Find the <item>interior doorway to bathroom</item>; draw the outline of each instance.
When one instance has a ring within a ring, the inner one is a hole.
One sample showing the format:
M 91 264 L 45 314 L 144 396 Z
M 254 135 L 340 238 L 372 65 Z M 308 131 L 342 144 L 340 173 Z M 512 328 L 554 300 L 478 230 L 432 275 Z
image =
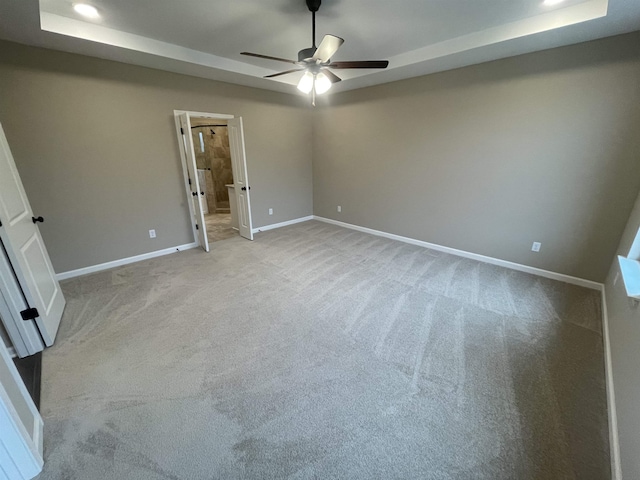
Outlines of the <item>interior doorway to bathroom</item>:
M 238 235 L 253 241 L 253 234 L 251 218 L 250 188 L 248 180 L 242 118 L 228 115 L 181 111 L 174 111 L 187 197 L 192 220 L 194 239 L 205 251 L 209 251 L 209 243 L 225 240 Z
M 209 244 L 239 235 L 239 231 L 236 218 L 231 216 L 231 199 L 234 195 L 234 183 L 227 120 L 202 117 L 191 117 L 191 133 L 195 152 L 196 168 L 201 194 L 202 207 L 206 232 Z

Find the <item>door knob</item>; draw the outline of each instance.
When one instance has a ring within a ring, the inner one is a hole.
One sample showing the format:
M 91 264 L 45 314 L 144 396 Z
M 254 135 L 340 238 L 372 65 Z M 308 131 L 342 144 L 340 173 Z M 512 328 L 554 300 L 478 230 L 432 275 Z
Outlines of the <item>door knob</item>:
M 44 218 L 41 216 L 37 217 L 33 217 L 32 215 L 32 220 L 34 224 L 38 222 L 44 222 Z
M 248 187 L 244 186 L 246 187 L 242 187 L 241 190 L 246 191 L 247 191 L 248 188 L 250 190 L 251 187 L 250 186 Z
M 205 192 L 204 194 L 204 191 L 199 192 L 202 193 L 200 194 L 204 196 Z

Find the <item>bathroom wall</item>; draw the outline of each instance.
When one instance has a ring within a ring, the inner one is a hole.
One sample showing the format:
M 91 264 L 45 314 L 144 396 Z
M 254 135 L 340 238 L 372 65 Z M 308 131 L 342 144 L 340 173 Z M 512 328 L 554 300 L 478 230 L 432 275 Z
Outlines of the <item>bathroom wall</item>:
M 207 170 L 206 179 L 207 202 L 210 214 L 216 212 L 221 213 L 229 211 L 229 203 L 228 192 L 225 185 L 233 183 L 233 179 L 228 132 L 227 126 L 212 127 L 192 128 L 192 134 L 196 155 L 196 168 Z M 198 119 L 191 119 L 192 126 L 215 124 L 223 125 L 227 122 L 208 118 Z M 205 149 L 202 153 L 199 133 L 202 132 Z

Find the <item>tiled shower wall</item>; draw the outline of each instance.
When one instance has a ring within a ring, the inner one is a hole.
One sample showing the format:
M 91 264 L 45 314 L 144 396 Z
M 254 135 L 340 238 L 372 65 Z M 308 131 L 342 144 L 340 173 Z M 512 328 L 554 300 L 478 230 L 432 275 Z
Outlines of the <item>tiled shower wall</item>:
M 228 191 L 225 185 L 233 183 L 228 132 L 227 126 L 221 127 L 198 127 L 192 129 L 192 133 L 196 158 L 196 165 L 198 169 L 204 169 L 208 170 L 206 190 L 207 194 L 207 202 L 210 213 L 228 211 L 229 207 Z M 204 143 L 204 152 L 202 152 L 199 134 L 202 131 Z

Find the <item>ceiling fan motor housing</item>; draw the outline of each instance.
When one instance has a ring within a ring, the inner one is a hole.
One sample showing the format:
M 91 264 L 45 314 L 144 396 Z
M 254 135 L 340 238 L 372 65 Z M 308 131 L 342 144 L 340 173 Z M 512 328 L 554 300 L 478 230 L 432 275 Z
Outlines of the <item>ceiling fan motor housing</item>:
M 304 61 L 312 58 L 316 51 L 316 47 L 312 47 L 304 49 L 303 49 L 298 52 L 298 61 L 300 62 L 304 62 Z

